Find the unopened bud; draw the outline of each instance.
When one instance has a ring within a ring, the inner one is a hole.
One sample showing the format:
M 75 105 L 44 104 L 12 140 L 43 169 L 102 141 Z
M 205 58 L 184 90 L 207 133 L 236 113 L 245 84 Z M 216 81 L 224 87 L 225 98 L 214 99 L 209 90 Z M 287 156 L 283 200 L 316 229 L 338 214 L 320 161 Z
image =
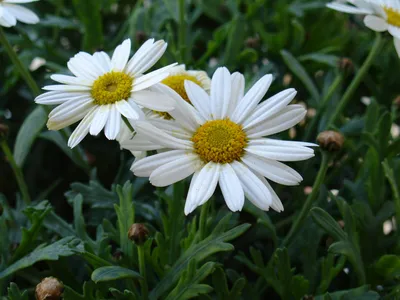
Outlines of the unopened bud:
M 344 141 L 344 137 L 341 133 L 334 131 L 323 131 L 318 135 L 317 140 L 318 143 L 322 149 L 330 152 L 334 152 L 338 151 L 343 147 Z
M 57 278 L 53 277 L 47 277 L 42 280 L 36 287 L 36 299 L 39 300 L 55 300 L 62 299 L 62 295 L 64 291 L 64 286 Z
M 9 131 L 9 127 L 7 125 L 3 124 L 0 123 L 0 138 L 7 138 Z
M 147 240 L 149 233 L 149 232 L 145 225 L 144 224 L 136 223 L 130 227 L 128 234 L 129 239 L 135 242 L 135 244 L 139 245 L 143 245 L 146 240 Z
M 349 72 L 349 73 L 353 71 L 354 70 L 354 66 L 352 60 L 348 58 L 341 58 L 340 60 L 339 58 L 338 65 L 339 69 L 345 72 Z

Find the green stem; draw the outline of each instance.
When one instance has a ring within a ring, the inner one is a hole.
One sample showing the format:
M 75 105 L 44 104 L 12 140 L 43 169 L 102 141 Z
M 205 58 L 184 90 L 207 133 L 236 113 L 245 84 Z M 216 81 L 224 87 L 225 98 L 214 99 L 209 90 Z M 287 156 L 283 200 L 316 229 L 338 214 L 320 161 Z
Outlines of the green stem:
M 179 43 L 179 47 L 181 59 L 181 61 L 185 61 L 186 37 L 186 32 L 187 28 L 186 27 L 187 25 L 185 21 L 185 0 L 179 0 Z
M 144 246 L 142 245 L 137 245 L 138 253 L 139 265 L 139 269 L 140 273 L 143 278 L 144 279 L 140 280 L 141 289 L 142 297 L 143 300 L 147 300 L 148 298 L 148 288 L 146 274 L 145 257 L 144 250 Z
M 376 36 L 375 41 L 367 58 L 358 72 L 354 78 L 352 82 L 346 91 L 329 120 L 327 124 L 326 128 L 330 129 L 329 128 L 334 125 L 340 115 L 346 107 L 348 103 L 352 98 L 357 89 L 367 73 L 379 51 L 381 47 L 383 42 L 381 34 L 377 33 Z
M 330 156 L 327 152 L 322 152 L 322 162 L 316 179 L 312 188 L 312 191 L 307 198 L 298 216 L 294 222 L 289 232 L 283 242 L 283 247 L 288 247 L 292 242 L 295 236 L 298 232 L 300 228 L 307 216 L 314 202 L 319 194 L 321 185 L 324 181 L 328 168 L 328 164 L 330 160 Z
M 336 90 L 342 82 L 344 77 L 343 74 L 339 74 L 335 79 L 324 96 L 318 109 L 316 114 L 313 118 L 309 126 L 306 131 L 304 140 L 309 141 L 317 126 L 321 116 L 324 112 L 326 108 L 328 105 L 329 101 Z
M 35 81 L 32 77 L 29 71 L 27 70 L 18 57 L 16 53 L 13 49 L 11 45 L 8 41 L 2 28 L 0 26 L 0 41 L 3 45 L 7 53 L 20 74 L 24 79 L 28 85 L 34 95 L 34 96 L 38 96 L 40 94 L 40 90 Z
M 24 179 L 23 174 L 21 170 L 17 165 L 15 161 L 11 151 L 5 139 L 2 139 L 0 143 L 2 149 L 6 156 L 6 157 L 12 168 L 16 179 L 20 189 L 22 196 L 23 199 L 26 205 L 28 205 L 31 203 L 31 199 L 29 194 L 27 185 Z

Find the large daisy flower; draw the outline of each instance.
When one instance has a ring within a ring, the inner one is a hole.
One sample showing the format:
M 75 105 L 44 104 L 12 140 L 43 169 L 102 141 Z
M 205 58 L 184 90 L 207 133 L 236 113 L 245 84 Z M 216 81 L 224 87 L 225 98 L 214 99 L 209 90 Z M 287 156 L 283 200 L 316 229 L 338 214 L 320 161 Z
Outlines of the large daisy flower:
M 38 1 L 39 0 L 0 0 L 0 26 L 9 27 L 15 26 L 18 21 L 29 24 L 35 24 L 39 22 L 39 17 L 35 13 L 28 9 L 17 4 L 26 3 Z
M 226 68 L 220 68 L 213 74 L 210 95 L 194 82 L 185 81 L 185 89 L 192 105 L 185 101 L 171 89 L 164 89 L 176 102 L 176 109 L 169 113 L 176 121 L 167 128 L 144 121 L 136 122 L 136 129 L 141 138 L 140 142 L 131 144 L 131 150 L 155 150 L 156 146 L 170 150 L 141 159 L 133 164 L 131 169 L 136 176 L 149 177 L 153 185 L 163 187 L 179 181 L 193 174 L 185 206 L 185 214 L 191 213 L 196 207 L 205 203 L 213 194 L 218 183 L 228 207 L 233 211 L 240 211 L 244 204 L 245 195 L 254 205 L 265 211 L 271 207 L 278 212 L 283 211 L 283 205 L 266 179 L 285 185 L 297 185 L 302 179 L 301 175 L 280 161 L 295 161 L 308 159 L 314 156 L 314 150 L 307 147 L 315 144 L 264 138 L 265 137 L 289 129 L 304 118 L 306 111 L 301 105 L 288 105 L 296 95 L 295 89 L 287 89 L 259 104 L 272 82 L 272 75 L 265 75 L 244 95 L 244 76 L 239 73 L 230 74 Z M 163 85 L 157 86 L 162 89 Z
M 367 27 L 375 31 L 380 32 L 388 31 L 394 38 L 395 49 L 400 57 L 400 1 L 396 0 L 348 0 L 346 1 L 335 1 L 327 4 L 328 7 L 339 11 L 354 14 L 360 14 L 365 15 L 364 22 Z
M 116 48 L 111 59 L 105 52 L 97 52 L 92 55 L 84 52 L 80 52 L 68 61 L 68 67 L 74 76 L 60 75 L 51 75 L 52 79 L 62 84 L 46 86 L 42 89 L 50 91 L 39 96 L 34 100 L 39 104 L 52 105 L 61 104 L 50 113 L 47 125 L 50 130 L 58 130 L 83 119 L 69 138 L 68 145 L 72 148 L 78 144 L 87 134 L 98 135 L 103 128 L 107 138 L 111 140 L 115 139 L 120 131 L 122 120 L 121 115 L 131 120 L 137 120 L 145 117 L 141 107 L 164 112 L 174 110 L 174 100 L 164 95 L 148 89 L 168 76 L 168 70 L 176 64 L 172 64 L 144 75 L 143 73 L 149 69 L 156 63 L 166 50 L 167 44 L 162 40 L 155 42 L 153 38 L 145 42 L 129 61 L 131 42 L 128 38 Z

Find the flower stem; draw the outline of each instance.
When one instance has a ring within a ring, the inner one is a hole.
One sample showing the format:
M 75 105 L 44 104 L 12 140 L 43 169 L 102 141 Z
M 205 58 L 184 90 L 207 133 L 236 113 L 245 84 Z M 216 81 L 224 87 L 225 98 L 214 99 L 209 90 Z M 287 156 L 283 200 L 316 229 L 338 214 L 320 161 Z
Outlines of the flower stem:
M 299 231 L 300 227 L 303 223 L 307 216 L 314 202 L 319 194 L 320 188 L 325 178 L 328 168 L 328 164 L 330 160 L 330 156 L 327 152 L 322 152 L 322 162 L 316 179 L 312 188 L 312 191 L 307 198 L 299 214 L 286 237 L 283 242 L 283 247 L 288 247 L 292 243 L 296 233 Z
M 148 288 L 146 274 L 145 260 L 144 247 L 143 245 L 137 245 L 138 253 L 139 265 L 139 269 L 140 273 L 143 278 L 144 279 L 140 280 L 141 290 L 142 298 L 143 300 L 147 300 L 148 298 Z
M 349 86 L 336 108 L 329 120 L 326 127 L 329 129 L 335 123 L 342 112 L 344 110 L 367 73 L 379 51 L 383 43 L 382 39 L 381 34 L 377 33 L 374 43 L 369 54 L 367 58 Z
M 29 194 L 27 185 L 24 179 L 23 174 L 21 170 L 17 165 L 15 161 L 11 151 L 5 139 L 1 139 L 0 143 L 3 151 L 6 156 L 6 157 L 12 168 L 21 192 L 23 200 L 27 206 L 31 203 L 31 199 Z
M 40 94 L 40 90 L 35 81 L 32 77 L 29 71 L 24 66 L 8 41 L 2 28 L 0 26 L 0 41 L 15 66 L 20 74 L 24 79 L 34 95 L 35 96 L 36 96 Z
M 179 0 L 179 44 L 180 55 L 181 57 L 181 61 L 185 61 L 186 38 L 186 25 L 187 27 L 185 20 L 185 0 Z

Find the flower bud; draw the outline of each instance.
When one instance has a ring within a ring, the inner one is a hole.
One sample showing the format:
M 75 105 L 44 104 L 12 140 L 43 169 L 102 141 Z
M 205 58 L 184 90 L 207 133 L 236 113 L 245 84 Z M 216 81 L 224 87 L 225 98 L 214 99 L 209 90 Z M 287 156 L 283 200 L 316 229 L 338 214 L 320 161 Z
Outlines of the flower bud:
M 341 133 L 334 131 L 323 131 L 318 135 L 317 140 L 318 143 L 322 149 L 331 152 L 335 152 L 341 150 L 342 147 L 344 142 L 344 137 Z
M 128 235 L 129 239 L 135 242 L 135 244 L 139 245 L 143 245 L 146 240 L 147 240 L 149 233 L 149 232 L 145 225 L 144 224 L 136 223 L 129 228 Z
M 64 290 L 64 286 L 63 285 L 57 278 L 53 277 L 45 277 L 36 287 L 36 299 L 39 300 L 55 300 L 62 299 L 62 295 Z

